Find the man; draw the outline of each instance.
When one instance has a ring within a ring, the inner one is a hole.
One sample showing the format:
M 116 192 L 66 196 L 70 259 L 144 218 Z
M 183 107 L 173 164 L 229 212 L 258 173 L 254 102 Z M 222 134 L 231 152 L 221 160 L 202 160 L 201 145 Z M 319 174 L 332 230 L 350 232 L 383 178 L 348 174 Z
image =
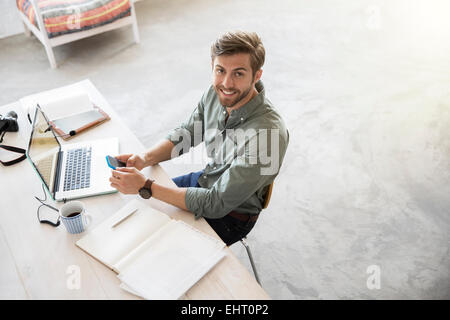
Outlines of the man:
M 141 155 L 124 154 L 116 157 L 126 163 L 128 167 L 113 169 L 110 181 L 112 186 L 126 194 L 139 194 L 145 198 L 153 197 L 193 213 L 196 218 L 203 217 L 228 246 L 241 239 L 253 228 L 264 203 L 264 197 L 270 185 L 278 173 L 288 144 L 289 136 L 284 122 L 265 95 L 264 86 L 260 80 L 265 57 L 265 50 L 257 33 L 238 32 L 226 33 L 214 42 L 211 48 L 213 83 L 203 96 L 197 107 L 188 120 L 169 134 L 166 139 Z M 169 188 L 145 177 L 139 170 L 180 155 L 204 140 L 208 155 L 212 160 L 204 170 L 173 179 L 177 187 Z

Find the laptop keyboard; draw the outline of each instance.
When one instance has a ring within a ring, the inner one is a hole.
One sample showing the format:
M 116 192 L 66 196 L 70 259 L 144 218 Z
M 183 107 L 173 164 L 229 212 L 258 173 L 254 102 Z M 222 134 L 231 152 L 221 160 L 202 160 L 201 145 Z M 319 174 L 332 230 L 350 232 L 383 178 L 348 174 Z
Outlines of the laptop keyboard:
M 73 190 L 86 188 L 90 187 L 91 154 L 91 147 L 87 147 L 83 148 L 73 149 L 67 151 L 66 166 L 64 182 L 64 191 L 68 191 Z

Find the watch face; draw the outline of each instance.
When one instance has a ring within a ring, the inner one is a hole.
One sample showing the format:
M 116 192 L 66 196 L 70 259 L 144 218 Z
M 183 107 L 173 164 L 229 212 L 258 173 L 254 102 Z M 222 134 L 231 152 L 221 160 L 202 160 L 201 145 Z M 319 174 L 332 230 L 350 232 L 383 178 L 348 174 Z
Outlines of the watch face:
M 151 195 L 150 191 L 149 190 L 145 188 L 141 188 L 139 191 L 140 196 L 145 199 L 149 199 Z

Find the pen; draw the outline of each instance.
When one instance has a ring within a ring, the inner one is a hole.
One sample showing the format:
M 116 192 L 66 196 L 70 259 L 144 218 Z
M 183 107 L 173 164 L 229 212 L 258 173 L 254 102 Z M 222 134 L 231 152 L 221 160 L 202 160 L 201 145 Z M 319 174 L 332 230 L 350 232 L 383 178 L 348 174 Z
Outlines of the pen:
M 114 228 L 121 223 L 134 214 L 138 209 L 137 207 L 136 209 L 135 209 L 129 213 L 129 214 L 122 218 L 111 227 L 112 228 Z

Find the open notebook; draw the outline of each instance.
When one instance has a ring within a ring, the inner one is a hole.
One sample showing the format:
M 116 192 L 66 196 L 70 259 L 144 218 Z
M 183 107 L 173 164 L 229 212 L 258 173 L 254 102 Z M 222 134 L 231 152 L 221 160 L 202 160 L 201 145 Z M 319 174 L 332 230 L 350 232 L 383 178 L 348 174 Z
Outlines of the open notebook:
M 200 231 L 181 221 L 173 220 L 168 216 L 148 206 L 143 201 L 133 200 L 120 210 L 93 229 L 75 244 L 119 274 L 118 278 L 122 281 L 121 288 L 149 300 L 160 299 L 178 299 L 225 256 L 224 243 Z M 116 226 L 112 227 L 136 208 L 135 212 Z
M 94 127 L 110 119 L 110 116 L 97 106 L 91 102 L 89 95 L 80 89 L 73 92 L 53 91 L 32 95 L 20 99 L 22 107 L 27 111 L 30 116 L 34 115 L 36 106 L 39 105 L 49 120 L 51 126 L 58 136 L 65 140 L 71 139 L 74 135 L 69 133 L 73 130 L 77 134 Z

